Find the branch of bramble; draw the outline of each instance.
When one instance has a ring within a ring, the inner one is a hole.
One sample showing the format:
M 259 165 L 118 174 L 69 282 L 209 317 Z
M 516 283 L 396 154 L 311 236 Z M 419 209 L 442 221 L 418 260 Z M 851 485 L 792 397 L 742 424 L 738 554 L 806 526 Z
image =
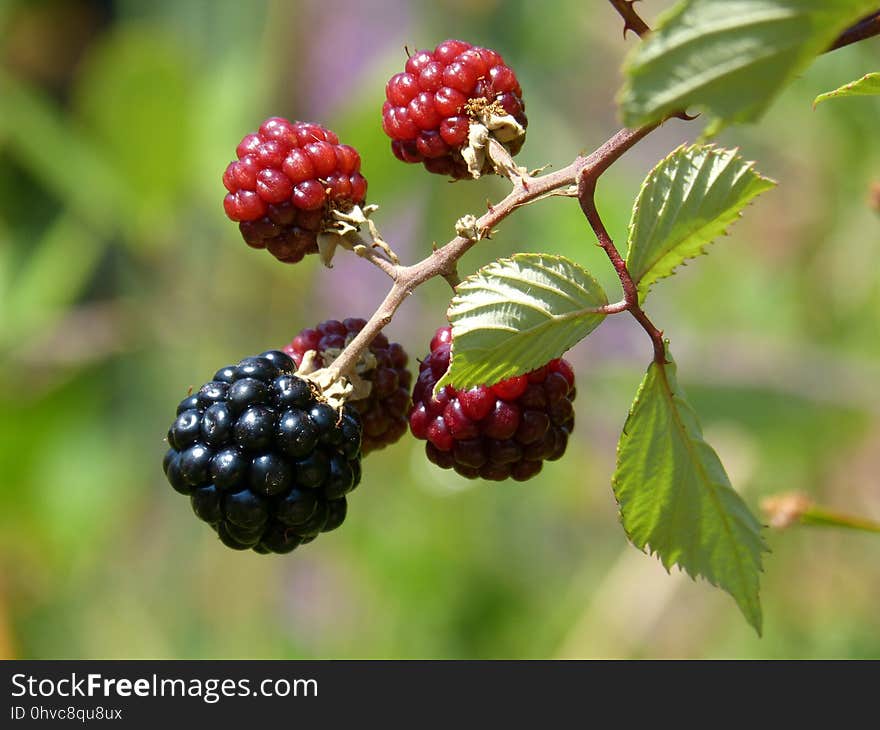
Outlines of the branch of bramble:
M 831 51 L 880 35 L 880 9 L 868 15 L 841 33 L 838 37 L 829 47 L 826 52 Z M 639 15 L 634 7 L 636 0 L 608 0 L 624 21 L 624 36 L 630 30 L 636 33 L 641 38 L 645 38 L 652 30 Z
M 598 177 L 633 146 L 664 123 L 659 122 L 636 129 L 622 129 L 591 154 L 578 156 L 573 162 L 558 171 L 534 177 L 511 163 L 498 172 L 507 175 L 513 184 L 513 190 L 473 223 L 471 232 L 466 235 L 458 235 L 418 263 L 408 266 L 392 263 L 368 246 L 357 252 L 386 273 L 394 283 L 383 301 L 362 330 L 346 347 L 330 368 L 334 378 L 352 371 L 359 358 L 379 332 L 388 324 L 399 307 L 418 286 L 435 277 L 443 277 L 454 288 L 458 284 L 457 261 L 474 245 L 489 234 L 517 208 L 553 194 L 572 195 L 567 189 L 577 186 L 579 202 L 599 241 L 611 260 L 624 288 L 624 301 L 605 306 L 605 313 L 612 314 L 629 311 L 650 336 L 654 349 L 654 359 L 661 364 L 666 359 L 661 332 L 654 326 L 639 305 L 635 287 L 623 261 L 607 233 L 595 207 L 593 195 Z M 880 9 L 843 33 L 828 50 L 833 50 L 880 34 Z M 651 30 L 633 8 L 634 0 L 608 0 L 623 18 L 627 27 L 643 37 Z M 670 115 L 687 121 L 693 118 L 682 113 Z
M 880 9 L 864 18 L 843 32 L 827 50 L 831 51 L 880 35 Z
M 636 33 L 639 37 L 643 38 L 650 32 L 650 28 L 634 9 L 634 5 L 637 0 L 608 0 L 614 9 L 618 12 L 624 21 L 624 37 L 629 30 Z
M 578 188 L 578 199 L 585 216 L 594 232 L 600 246 L 606 253 L 619 278 L 624 294 L 624 311 L 629 311 L 648 334 L 652 342 L 655 362 L 663 365 L 666 361 L 663 334 L 651 321 L 640 306 L 637 286 L 632 277 L 623 258 L 611 238 L 602 221 L 595 203 L 595 192 L 598 175 L 586 170 L 581 175 Z
M 623 129 L 588 156 L 579 156 L 569 165 L 557 171 L 530 178 L 524 186 L 521 180 L 507 196 L 475 221 L 470 235 L 458 235 L 421 261 L 411 266 L 379 264 L 378 256 L 365 255 L 367 259 L 378 266 L 393 279 L 394 284 L 379 307 L 361 331 L 346 347 L 331 367 L 336 377 L 351 371 L 368 345 L 390 321 L 397 309 L 418 286 L 435 277 L 440 276 L 456 281 L 456 265 L 459 259 L 479 241 L 518 208 L 553 193 L 576 185 L 584 174 L 595 180 L 629 149 L 660 125 L 652 124 L 635 130 Z M 608 305 L 604 313 L 613 314 L 628 310 L 622 305 Z

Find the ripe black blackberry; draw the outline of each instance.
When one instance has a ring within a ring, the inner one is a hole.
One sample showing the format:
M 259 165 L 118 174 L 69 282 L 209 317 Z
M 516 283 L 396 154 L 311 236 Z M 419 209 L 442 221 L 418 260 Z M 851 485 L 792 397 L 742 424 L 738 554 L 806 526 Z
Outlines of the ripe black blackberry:
M 479 386 L 465 391 L 443 386 L 434 397 L 434 386 L 450 366 L 451 328 L 439 328 L 430 344 L 430 355 L 420 364 L 420 373 L 413 390 L 413 407 L 410 413 L 410 429 L 415 437 L 427 441 L 426 453 L 430 461 L 443 468 L 453 469 L 462 476 L 499 481 L 508 478 L 522 481 L 537 475 L 545 461 L 556 460 L 564 454 L 574 422 L 573 402 L 576 396 L 573 368 L 562 358 L 552 360 L 544 366 L 527 374 L 507 379 L 491 386 Z
M 196 516 L 210 524 L 224 544 L 237 550 L 252 549 L 260 553 L 286 553 L 324 533 L 337 528 L 346 517 L 346 497 L 361 481 L 361 425 L 357 413 L 347 404 L 339 411 L 320 401 L 310 383 L 296 376 L 294 360 L 281 351 L 269 351 L 218 370 L 213 379 L 179 403 L 176 418 L 168 432 L 169 447 L 162 462 L 167 479 L 175 490 L 189 497 Z
M 515 119 L 524 130 L 528 123 L 520 85 L 515 74 L 494 50 L 474 46 L 461 40 L 446 40 L 433 50 L 419 50 L 408 58 L 404 71 L 391 77 L 386 86 L 386 99 L 382 111 L 384 132 L 392 139 L 392 151 L 397 158 L 408 163 L 423 163 L 428 171 L 459 179 L 470 178 L 471 174 L 461 152 L 468 142 L 469 127 L 477 109 L 492 105 Z M 525 137 L 519 137 L 508 144 L 508 151 L 515 155 L 522 146 Z M 483 172 L 491 172 L 488 165 Z
M 305 255 L 318 252 L 317 235 L 329 222 L 330 211 L 335 208 L 344 212 L 365 202 L 367 182 L 360 172 L 361 157 L 352 146 L 340 144 L 336 134 L 318 124 L 290 121 L 280 117 L 270 117 L 260 126 L 257 133 L 246 135 L 237 147 L 237 159 L 229 164 L 223 176 L 223 182 L 228 192 L 224 200 L 224 209 L 229 219 L 239 222 L 240 231 L 246 243 L 255 248 L 266 248 L 279 260 L 289 263 L 299 262 Z
M 407 420 L 410 403 L 409 393 L 412 377 L 407 367 L 408 355 L 399 343 L 390 343 L 385 335 L 380 332 L 370 344 L 368 350 L 375 362 L 369 361 L 369 368 L 359 372 L 359 376 L 373 384 L 369 394 L 366 398 L 348 400 L 348 404 L 359 412 L 363 427 L 362 452 L 364 456 L 398 441 L 407 430 Z M 303 329 L 283 350 L 291 356 L 298 367 L 307 351 L 312 350 L 316 352 L 319 366 L 327 366 L 325 355 L 331 353 L 336 355 L 366 325 L 366 320 L 358 318 L 347 318 L 341 322 L 334 320 L 327 320 L 312 328 Z

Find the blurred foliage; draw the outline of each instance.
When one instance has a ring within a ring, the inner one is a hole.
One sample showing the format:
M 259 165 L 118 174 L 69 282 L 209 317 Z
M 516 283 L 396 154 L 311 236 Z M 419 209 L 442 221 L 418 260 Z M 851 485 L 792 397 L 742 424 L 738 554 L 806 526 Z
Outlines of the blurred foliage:
M 312 260 L 290 268 L 246 247 L 222 213 L 220 177 L 238 139 L 271 113 L 325 122 L 361 151 L 383 232 L 409 261 L 450 237 L 453 220 L 504 193 L 500 180 L 453 185 L 393 160 L 379 122 L 383 83 L 403 63 L 404 51 L 456 36 L 498 48 L 519 73 L 531 115 L 524 165 L 562 164 L 615 131 L 619 66 L 636 39 L 620 40 L 620 21 L 604 3 L 503 1 L 371 4 L 340 0 L 298 2 L 9 0 L 0 4 L 0 573 L 0 653 L 17 657 L 508 657 L 585 656 L 880 657 L 880 542 L 869 535 L 803 528 L 773 534 L 763 587 L 765 639 L 755 637 L 723 594 L 663 569 L 625 542 L 609 485 L 617 436 L 650 355 L 649 344 L 629 318 L 611 317 L 571 354 L 579 372 L 578 425 L 568 455 L 526 485 L 470 483 L 430 466 L 412 439 L 370 457 L 343 530 L 287 557 L 275 559 L 225 550 L 165 482 L 160 468 L 164 434 L 180 396 L 225 363 L 285 341 L 318 319 L 370 313 L 384 294 L 384 277 L 358 260 L 341 260 L 331 272 Z M 681 379 L 736 487 L 752 506 L 767 495 L 797 488 L 832 508 L 876 518 L 880 515 L 880 337 L 880 220 L 867 198 L 880 177 L 876 98 L 809 107 L 816 94 L 876 69 L 877 39 L 823 57 L 787 91 L 758 125 L 727 130 L 719 142 L 738 147 L 781 185 L 751 207 L 728 239 L 652 292 L 651 312 L 675 345 Z M 571 201 L 552 199 L 518 212 L 491 242 L 466 256 L 462 272 L 514 251 L 555 251 L 579 261 L 615 296 L 616 281 Z M 640 181 L 657 160 L 698 133 L 698 125 L 671 122 L 632 151 L 603 177 L 598 199 L 611 234 L 621 242 Z M 388 331 L 418 357 L 443 318 L 446 284 L 432 281 L 407 303 Z M 650 2 L 643 9 L 650 19 L 668 2 Z

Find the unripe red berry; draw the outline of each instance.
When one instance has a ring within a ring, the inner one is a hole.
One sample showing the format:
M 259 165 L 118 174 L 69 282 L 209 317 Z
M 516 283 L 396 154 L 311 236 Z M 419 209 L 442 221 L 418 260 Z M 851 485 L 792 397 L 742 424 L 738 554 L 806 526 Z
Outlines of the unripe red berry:
M 386 99 L 382 111 L 383 130 L 392 140 L 392 152 L 400 160 L 410 163 L 422 163 L 429 171 L 459 179 L 468 178 L 470 174 L 461 152 L 467 142 L 470 123 L 468 102 L 496 103 L 525 129 L 527 122 L 521 88 L 515 74 L 497 52 L 457 40 L 446 40 L 432 51 L 422 50 L 409 57 L 402 72 L 391 77 L 386 85 Z M 510 154 L 516 154 L 522 145 L 522 139 L 510 143 Z
M 410 430 L 415 437 L 426 441 L 426 453 L 430 462 L 469 478 L 524 480 L 538 474 L 544 461 L 559 459 L 564 454 L 574 421 L 572 402 L 575 396 L 573 370 L 565 360 L 555 359 L 534 371 L 489 385 L 460 390 L 447 386 L 434 393 L 435 385 L 448 369 L 452 344 L 451 328 L 445 327 L 437 330 L 430 344 L 431 353 L 420 363 L 420 372 L 413 389 L 413 405 L 409 414 Z
M 306 254 L 318 252 L 317 235 L 331 222 L 330 211 L 335 208 L 346 211 L 365 202 L 368 183 L 360 173 L 360 156 L 352 146 L 340 144 L 335 133 L 317 124 L 291 121 L 280 117 L 270 117 L 261 124 L 257 133 L 246 135 L 236 148 L 237 160 L 230 163 L 223 175 L 223 183 L 228 192 L 224 200 L 224 210 L 230 219 L 238 222 L 243 239 L 253 248 L 266 248 L 280 260 L 290 263 L 299 262 Z
M 397 343 L 390 343 L 384 333 L 379 333 L 370 344 L 368 350 L 374 366 L 358 375 L 372 384 L 369 395 L 364 398 L 346 401 L 360 414 L 363 426 L 362 451 L 364 455 L 398 441 L 407 429 L 411 402 L 409 394 L 413 378 L 407 367 L 408 357 L 402 346 Z M 317 352 L 317 366 L 327 366 L 331 349 L 337 355 L 366 324 L 366 320 L 359 318 L 348 318 L 342 321 L 328 320 L 299 332 L 284 349 L 298 367 L 309 350 Z M 415 427 L 425 436 L 431 417 L 423 408 L 421 419 L 417 416 Z

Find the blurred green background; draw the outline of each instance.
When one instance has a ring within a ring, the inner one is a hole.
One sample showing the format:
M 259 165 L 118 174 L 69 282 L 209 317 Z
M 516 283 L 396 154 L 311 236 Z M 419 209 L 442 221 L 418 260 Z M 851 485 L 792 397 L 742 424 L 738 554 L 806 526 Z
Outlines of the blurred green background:
M 869 535 L 806 527 L 771 534 L 763 588 L 766 636 L 758 640 L 727 595 L 663 568 L 625 543 L 610 486 L 617 436 L 650 355 L 649 343 L 630 317 L 612 318 L 570 354 L 578 369 L 577 427 L 567 455 L 528 484 L 470 482 L 431 466 L 411 438 L 368 458 L 344 528 L 284 558 L 225 550 L 162 475 L 163 438 L 179 399 L 223 364 L 288 341 L 300 328 L 329 317 L 368 316 L 385 294 L 385 277 L 361 261 L 343 257 L 331 272 L 313 259 L 289 267 L 245 246 L 223 212 L 221 175 L 239 139 L 272 113 L 325 123 L 360 150 L 383 233 L 409 262 L 450 237 L 455 219 L 505 194 L 499 179 L 453 185 L 394 159 L 379 124 L 384 83 L 411 50 L 454 37 L 497 48 L 515 68 L 524 87 L 530 123 L 522 164 L 561 166 L 614 132 L 621 61 L 636 39 L 621 40 L 621 23 L 605 2 L 310 0 L 306 2 L 0 1 L 0 655 L 8 657 L 880 657 L 880 540 Z M 879 39 L 823 57 L 787 91 L 758 126 L 728 130 L 719 142 L 738 146 L 781 186 L 753 205 L 728 239 L 654 290 L 648 308 L 671 340 L 683 383 L 736 486 L 755 510 L 765 495 L 796 489 L 840 510 L 880 519 L 880 218 L 868 199 L 880 176 L 879 100 L 841 100 L 810 110 L 813 96 L 878 68 Z M 463 274 L 499 255 L 526 250 L 563 252 L 591 269 L 615 297 L 616 281 L 572 200 L 552 199 L 516 213 L 494 239 L 462 261 Z M 647 139 L 602 178 L 599 203 L 613 236 L 623 242 L 632 201 L 646 172 L 673 147 L 699 135 L 699 124 L 674 121 Z M 443 316 L 448 290 L 442 280 L 427 283 L 403 308 L 387 332 L 419 357 Z M 670 3 L 645 1 L 640 7 L 649 20 Z

